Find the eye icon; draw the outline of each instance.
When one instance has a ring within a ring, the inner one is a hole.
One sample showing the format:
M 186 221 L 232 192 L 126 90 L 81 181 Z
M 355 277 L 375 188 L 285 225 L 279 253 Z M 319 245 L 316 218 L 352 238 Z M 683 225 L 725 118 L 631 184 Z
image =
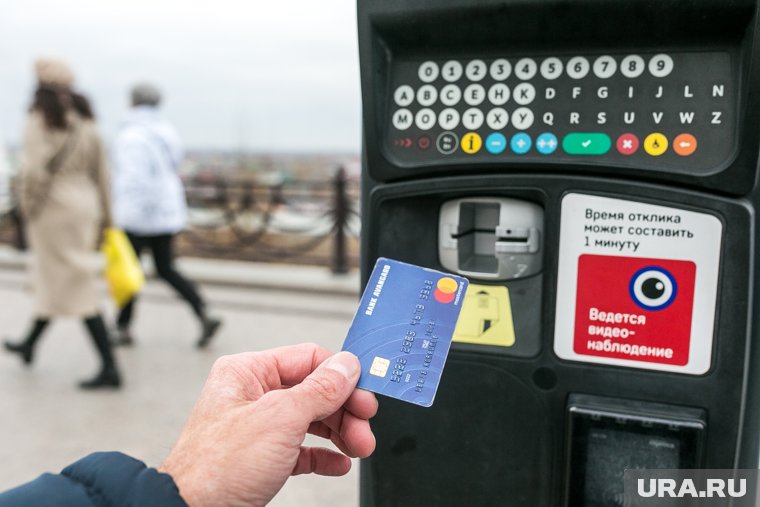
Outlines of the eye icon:
M 636 272 L 631 279 L 629 286 L 629 293 L 635 303 L 639 306 L 645 309 L 654 311 L 661 310 L 667 307 L 674 301 L 677 291 L 677 285 L 675 280 L 671 273 L 660 267 L 654 266 L 650 266 L 641 269 Z

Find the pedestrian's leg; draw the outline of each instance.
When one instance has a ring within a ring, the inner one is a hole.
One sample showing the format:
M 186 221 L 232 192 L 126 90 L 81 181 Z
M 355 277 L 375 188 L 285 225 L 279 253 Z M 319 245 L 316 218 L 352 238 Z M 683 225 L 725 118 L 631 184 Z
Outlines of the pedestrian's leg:
M 48 318 L 41 318 L 37 317 L 34 321 L 25 339 L 20 342 L 14 342 L 7 340 L 3 343 L 7 351 L 20 354 L 24 363 L 28 365 L 32 363 L 34 347 L 36 343 L 50 322 Z
M 101 360 L 101 367 L 100 371 L 94 378 L 80 383 L 81 389 L 116 388 L 120 387 L 121 382 L 115 359 L 113 355 L 107 331 L 103 320 L 100 314 L 85 319 L 85 324 L 100 356 Z
M 124 305 L 119 312 L 117 319 L 116 335 L 113 341 L 114 345 L 121 345 L 128 346 L 132 345 L 134 341 L 130 332 L 130 327 L 133 316 L 135 303 L 137 298 L 137 293 Z M 127 235 L 136 255 L 139 260 L 142 249 L 145 245 L 146 240 L 144 237 L 128 232 Z
M 174 269 L 173 245 L 174 235 L 168 235 L 153 236 L 150 241 L 158 275 L 173 287 L 177 292 L 191 307 L 200 320 L 202 332 L 197 344 L 199 348 L 205 348 L 218 330 L 221 324 L 219 319 L 208 317 L 206 310 L 206 305 L 198 292 L 192 284 Z

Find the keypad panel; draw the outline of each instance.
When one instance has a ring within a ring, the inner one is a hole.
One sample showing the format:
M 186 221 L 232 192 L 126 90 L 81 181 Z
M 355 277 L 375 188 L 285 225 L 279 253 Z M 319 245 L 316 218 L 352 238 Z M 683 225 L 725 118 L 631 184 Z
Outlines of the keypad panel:
M 401 165 L 439 163 L 574 162 L 700 174 L 711 173 L 731 159 L 736 139 L 736 86 L 728 51 L 539 56 L 505 56 L 398 61 L 394 63 L 386 129 L 386 151 Z

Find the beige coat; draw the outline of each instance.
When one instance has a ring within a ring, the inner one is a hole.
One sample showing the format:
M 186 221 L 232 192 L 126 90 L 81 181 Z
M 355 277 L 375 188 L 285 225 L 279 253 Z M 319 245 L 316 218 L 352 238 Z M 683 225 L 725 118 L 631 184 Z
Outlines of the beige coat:
M 32 255 L 31 267 L 37 317 L 70 316 L 90 317 L 99 312 L 99 298 L 97 288 L 98 275 L 93 261 L 102 222 L 110 223 L 110 208 L 107 171 L 104 149 L 93 122 L 82 119 L 71 111 L 67 116 L 70 125 L 67 130 L 52 130 L 47 127 L 41 114 L 32 112 L 29 117 L 24 137 L 23 154 L 20 177 L 20 204 L 26 218 L 27 232 Z M 54 175 L 48 169 L 48 164 L 70 136 L 72 141 Z

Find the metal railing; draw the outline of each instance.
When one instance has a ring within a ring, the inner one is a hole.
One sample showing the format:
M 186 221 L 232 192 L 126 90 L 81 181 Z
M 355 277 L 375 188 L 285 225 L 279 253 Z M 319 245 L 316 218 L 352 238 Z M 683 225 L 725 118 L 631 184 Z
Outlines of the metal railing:
M 232 178 L 215 177 L 211 179 L 190 178 L 186 183 L 186 193 L 188 205 L 188 227 L 178 236 L 177 249 L 178 255 L 265 262 L 282 262 L 328 266 L 336 273 L 344 273 L 358 265 L 359 245 L 359 186 L 356 180 L 348 178 L 344 169 L 340 167 L 331 179 L 323 180 L 294 179 L 271 184 L 238 177 Z M 0 219 L 0 241 L 23 249 L 25 244 L 18 218 L 11 210 Z

